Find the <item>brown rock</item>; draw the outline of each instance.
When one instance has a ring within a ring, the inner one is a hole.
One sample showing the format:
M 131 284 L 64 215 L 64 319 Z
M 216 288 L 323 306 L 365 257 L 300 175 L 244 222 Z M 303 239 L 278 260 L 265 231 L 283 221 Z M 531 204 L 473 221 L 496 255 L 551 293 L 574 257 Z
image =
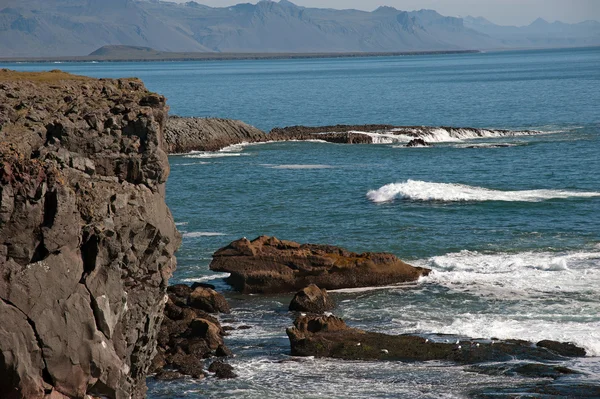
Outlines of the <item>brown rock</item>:
M 291 355 L 296 356 L 308 356 L 337 358 L 349 360 L 374 360 L 423 361 L 438 360 L 455 362 L 461 364 L 470 364 L 519 360 L 551 361 L 564 360 L 564 357 L 544 348 L 534 345 L 530 342 L 517 340 L 507 341 L 462 340 L 454 343 L 431 342 L 427 339 L 420 336 L 408 335 L 390 335 L 365 331 L 348 327 L 343 320 L 334 316 L 324 316 L 310 315 L 297 317 L 293 326 L 286 330 L 291 344 Z
M 244 238 L 233 242 L 227 246 L 218 250 L 213 256 L 213 260 L 210 265 L 211 270 L 232 273 L 226 281 L 237 290 L 244 293 L 273 293 L 292 292 L 313 284 L 329 290 L 335 289 L 385 285 L 417 280 L 420 276 L 426 276 L 430 271 L 429 269 L 414 267 L 387 253 L 369 253 L 357 254 L 341 248 L 326 245 L 300 244 L 271 237 L 263 236 L 251 241 Z
M 200 309 L 192 306 L 193 300 L 191 295 L 195 292 L 204 292 L 212 289 L 198 286 L 193 290 L 190 286 L 180 284 L 168 287 L 169 298 L 165 307 L 165 317 L 158 338 L 158 352 L 153 361 L 152 372 L 158 373 L 156 378 L 162 378 L 164 372 L 170 378 L 174 378 L 178 375 L 170 372 L 175 371 L 181 376 L 188 375 L 194 378 L 203 378 L 205 374 L 203 368 L 203 359 L 215 356 L 222 357 L 231 356 L 232 352 L 224 345 L 223 338 L 225 331 L 220 325 L 219 320 Z M 208 298 L 220 297 L 224 303 L 219 305 L 229 307 L 224 298 L 215 292 L 210 294 Z M 201 299 L 204 296 L 197 294 Z
M 231 311 L 228 303 L 223 295 L 210 288 L 206 288 L 198 285 L 190 294 L 189 299 L 189 304 L 191 307 L 205 311 L 209 313 L 230 313 Z
M 163 315 L 167 282 L 175 267 L 174 253 L 181 240 L 163 196 L 169 167 L 163 141 L 163 131 L 168 109 L 162 96 L 154 95 L 152 102 L 141 101 L 150 94 L 137 79 L 100 80 L 61 73 L 19 73 L 3 70 L 0 74 L 0 261 L 0 397 L 12 396 L 17 389 L 17 398 L 104 396 L 114 398 L 144 398 L 146 374 L 152 358 Z M 126 104 L 134 117 L 129 120 L 111 114 L 109 110 Z M 109 117 L 111 128 L 104 128 Z
M 214 361 L 209 367 L 208 371 L 215 373 L 215 376 L 220 379 L 230 379 L 238 377 L 234 372 L 234 368 L 230 365 L 226 363 L 219 361 Z
M 300 311 L 314 313 L 322 313 L 333 309 L 335 305 L 329 296 L 326 290 L 320 289 L 317 285 L 312 284 L 296 293 L 289 306 L 289 310 L 294 311 Z

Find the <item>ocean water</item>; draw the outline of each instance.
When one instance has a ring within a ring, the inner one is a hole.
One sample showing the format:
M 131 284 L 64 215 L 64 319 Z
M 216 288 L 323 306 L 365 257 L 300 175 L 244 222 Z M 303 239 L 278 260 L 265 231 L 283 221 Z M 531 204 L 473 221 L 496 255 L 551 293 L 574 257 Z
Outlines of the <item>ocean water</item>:
M 380 145 L 343 145 L 315 142 L 292 142 L 234 146 L 219 152 L 173 156 L 166 197 L 184 237 L 173 282 L 210 281 L 229 298 L 234 313 L 220 317 L 225 325 L 252 326 L 250 330 L 234 330 L 225 342 L 237 355 L 231 360 L 240 378 L 221 382 L 210 376 L 202 381 L 157 382 L 149 378 L 149 398 L 345 398 L 594 397 L 600 387 L 600 79 L 600 48 L 452 55 L 339 59 L 159 63 L 43 64 L 0 65 L 21 70 L 63 69 L 71 72 L 100 77 L 140 76 L 150 89 L 167 95 L 173 115 L 214 116 L 242 119 L 263 129 L 294 124 L 378 123 L 483 127 L 501 129 L 536 129 L 541 134 L 452 140 L 439 131 L 431 139 L 436 145 L 429 148 L 406 148 L 380 134 Z M 450 334 L 459 337 L 484 338 L 554 339 L 574 342 L 588 350 L 588 357 L 563 363 L 585 374 L 553 380 L 477 374 L 450 363 L 350 362 L 325 359 L 291 359 L 285 329 L 292 324 L 293 315 L 286 310 L 292 295 L 250 296 L 236 294 L 208 267 L 213 251 L 243 236 L 253 238 L 263 234 L 302 242 L 329 243 L 357 251 L 388 251 L 415 265 L 431 267 L 433 274 L 415 283 L 402 286 L 332 292 L 339 305 L 334 312 L 353 326 L 386 333 Z M 534 391 L 555 393 L 533 396 Z

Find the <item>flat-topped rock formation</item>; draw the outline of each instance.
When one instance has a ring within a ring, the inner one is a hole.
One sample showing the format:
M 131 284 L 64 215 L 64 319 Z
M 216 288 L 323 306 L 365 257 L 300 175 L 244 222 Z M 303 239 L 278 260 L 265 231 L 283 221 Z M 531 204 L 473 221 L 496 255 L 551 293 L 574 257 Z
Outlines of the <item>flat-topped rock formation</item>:
M 308 356 L 337 358 L 346 360 L 427 361 L 435 360 L 450 361 L 461 364 L 474 364 L 488 362 L 506 362 L 516 360 L 527 360 L 539 362 L 564 360 L 568 357 L 585 356 L 585 351 L 580 348 L 574 352 L 571 344 L 555 342 L 551 347 L 520 340 L 493 341 L 487 340 L 453 340 L 453 342 L 435 342 L 423 337 L 414 335 L 390 335 L 365 331 L 348 327 L 342 319 L 334 316 L 302 315 L 295 320 L 294 325 L 286 330 L 291 344 L 291 355 L 296 356 Z
M 210 118 L 191 118 L 169 117 L 165 131 L 165 139 L 168 153 L 185 153 L 193 151 L 218 151 L 228 146 L 243 143 L 250 143 L 267 141 L 267 135 L 262 131 L 252 126 L 240 121 L 226 119 Z
M 297 291 L 311 284 L 315 284 L 322 288 L 329 290 L 336 289 L 387 285 L 412 281 L 428 274 L 431 270 L 412 266 L 402 261 L 392 254 L 386 253 L 367 253 L 359 254 L 329 245 L 303 244 L 278 239 L 274 237 L 262 236 L 252 241 L 245 238 L 235 241 L 214 253 L 209 269 L 232 274 L 226 280 L 233 288 L 243 293 L 280 293 Z
M 315 127 L 309 126 L 293 126 L 282 128 L 274 128 L 268 134 L 252 126 L 240 121 L 214 118 L 194 118 L 170 117 L 167 122 L 165 136 L 168 152 L 173 154 L 197 151 L 218 151 L 229 146 L 244 143 L 252 143 L 286 141 L 305 141 L 318 140 L 332 143 L 345 144 L 370 144 L 403 143 L 410 147 L 427 146 L 434 142 L 440 142 L 482 138 L 507 137 L 540 133 L 536 131 L 517 131 L 498 129 L 464 128 L 456 127 L 398 126 L 381 124 L 359 125 L 339 125 Z
M 3 70 L 0 74 L 0 398 L 83 398 L 87 396 L 123 399 L 145 397 L 147 371 L 153 357 L 164 307 L 167 282 L 175 267 L 174 253 L 181 239 L 165 202 L 165 185 L 169 169 L 163 134 L 168 109 L 164 97 L 148 92 L 141 81 L 134 79 L 100 80 L 70 75 L 58 71 L 47 73 L 19 73 Z

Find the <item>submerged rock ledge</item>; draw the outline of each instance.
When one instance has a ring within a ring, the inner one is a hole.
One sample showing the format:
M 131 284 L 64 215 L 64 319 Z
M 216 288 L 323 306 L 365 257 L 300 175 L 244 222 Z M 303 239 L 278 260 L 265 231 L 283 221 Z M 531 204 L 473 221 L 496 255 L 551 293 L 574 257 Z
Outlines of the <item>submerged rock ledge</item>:
M 181 242 L 165 200 L 165 183 L 170 170 L 163 140 L 163 131 L 168 109 L 164 97 L 149 92 L 138 79 L 100 80 L 71 75 L 58 71 L 47 73 L 19 73 L 2 69 L 0 73 L 0 398 L 82 398 L 87 396 L 123 399 L 145 397 L 147 371 L 154 354 L 165 302 L 167 283 L 176 265 L 174 253 Z
M 295 320 L 294 325 L 286 330 L 291 346 L 291 355 L 296 356 L 328 357 L 349 360 L 377 360 L 422 361 L 438 360 L 449 361 L 461 364 L 474 364 L 486 362 L 503 362 L 517 360 L 552 361 L 563 360 L 567 357 L 585 356 L 586 351 L 571 344 L 549 341 L 536 344 L 521 340 L 492 341 L 476 340 L 460 340 L 451 343 L 433 342 L 420 336 L 412 335 L 390 335 L 365 331 L 348 327 L 342 319 L 332 316 L 302 315 Z
M 252 241 L 242 238 L 215 252 L 209 268 L 214 271 L 226 272 L 232 274 L 225 280 L 235 289 L 243 293 L 280 293 L 297 291 L 311 284 L 315 284 L 327 290 L 358 287 L 379 286 L 414 281 L 429 274 L 429 269 L 411 266 L 390 253 L 367 253 L 359 254 L 337 247 L 327 245 L 305 244 L 282 240 L 272 237 L 262 236 Z

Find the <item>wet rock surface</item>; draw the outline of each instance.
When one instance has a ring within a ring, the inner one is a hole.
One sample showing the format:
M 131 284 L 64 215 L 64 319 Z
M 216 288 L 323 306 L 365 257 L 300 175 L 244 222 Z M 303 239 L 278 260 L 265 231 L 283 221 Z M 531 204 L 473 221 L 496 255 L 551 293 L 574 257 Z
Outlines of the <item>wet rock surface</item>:
M 205 376 L 204 364 L 205 360 L 214 357 L 225 357 L 232 356 L 232 352 L 225 346 L 223 338 L 226 333 L 217 318 L 209 313 L 217 313 L 224 310 L 229 311 L 229 306 L 224 297 L 210 288 L 198 285 L 194 288 L 182 284 L 168 287 L 168 298 L 165 308 L 165 318 L 161 326 L 158 341 L 157 355 L 154 359 L 150 372 L 156 374 L 156 379 L 175 379 L 184 375 L 188 375 L 198 379 Z M 206 298 L 205 294 L 214 299 L 207 304 L 204 300 L 200 302 L 200 307 L 194 299 L 199 292 L 203 293 L 201 297 Z M 220 306 L 214 306 L 214 302 L 221 303 Z
M 314 313 L 322 313 L 331 310 L 335 308 L 335 304 L 328 294 L 326 290 L 322 289 L 315 285 L 311 284 L 296 293 L 289 306 L 289 310 L 294 311 L 298 311 Z
M 427 147 L 432 146 L 424 140 L 422 139 L 413 139 L 406 144 L 406 147 Z
M 233 242 L 227 246 L 216 251 L 210 266 L 211 270 L 231 273 L 225 281 L 235 289 L 243 293 L 275 293 L 292 292 L 313 284 L 329 290 L 334 289 L 375 286 L 379 286 L 412 281 L 430 273 L 429 269 L 414 267 L 405 263 L 392 254 L 382 253 L 368 253 L 358 254 L 334 246 L 310 244 L 302 244 L 278 239 L 274 237 L 262 236 L 252 241 L 245 238 Z
M 565 357 L 555 352 L 526 341 L 516 340 L 501 341 L 461 340 L 454 342 L 436 342 L 420 336 L 410 335 L 389 335 L 365 331 L 348 327 L 342 319 L 332 316 L 305 315 L 297 318 L 292 326 L 286 331 L 291 343 L 291 355 L 296 356 L 328 357 L 349 360 L 424 361 L 437 360 L 450 361 L 460 364 L 474 364 L 486 362 L 504 362 L 516 360 L 551 361 L 565 360 Z
M 112 398 L 143 398 L 146 390 L 145 382 L 163 315 L 167 282 L 175 267 L 174 253 L 181 240 L 165 202 L 165 183 L 170 170 L 164 148 L 163 131 L 168 109 L 164 97 L 149 92 L 138 79 L 100 80 L 70 75 L 58 71 L 47 73 L 19 73 L 3 70 L 0 78 L 0 397 L 25 398 L 102 396 Z
M 242 143 L 250 143 L 268 141 L 267 135 L 262 131 L 252 126 L 240 121 L 226 119 L 210 118 L 190 118 L 170 117 L 166 123 L 165 138 L 168 153 L 185 153 L 193 151 L 217 151 L 229 146 Z

